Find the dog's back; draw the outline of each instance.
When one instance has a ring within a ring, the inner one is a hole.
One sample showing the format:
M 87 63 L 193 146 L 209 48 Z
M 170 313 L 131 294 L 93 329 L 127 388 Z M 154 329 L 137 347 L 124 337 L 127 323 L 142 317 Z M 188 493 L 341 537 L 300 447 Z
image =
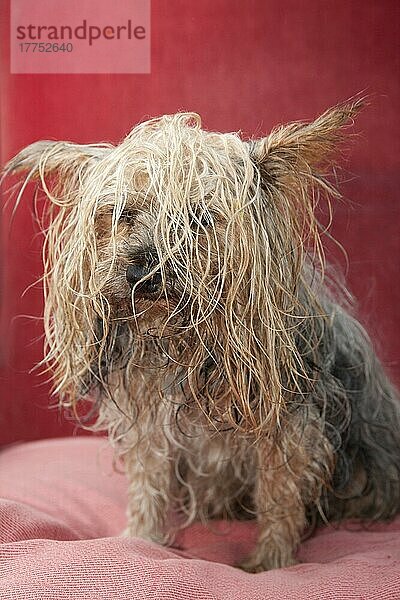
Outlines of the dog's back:
M 338 519 L 351 517 L 370 520 L 391 518 L 400 510 L 400 403 L 397 391 L 389 379 L 375 353 L 367 334 L 359 322 L 338 306 L 331 303 L 325 308 L 332 317 L 326 322 L 325 336 L 321 344 L 321 352 L 323 360 L 319 383 L 316 388 L 316 395 L 322 388 L 325 399 L 326 434 L 335 448 L 336 461 L 332 482 L 332 491 L 328 491 L 328 501 L 327 512 L 330 519 Z

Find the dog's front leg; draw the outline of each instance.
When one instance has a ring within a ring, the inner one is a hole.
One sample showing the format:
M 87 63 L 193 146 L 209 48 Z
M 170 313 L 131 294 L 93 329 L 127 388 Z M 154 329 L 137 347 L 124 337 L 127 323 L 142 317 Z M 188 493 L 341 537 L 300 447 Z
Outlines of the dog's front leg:
M 263 442 L 258 448 L 258 460 L 254 501 L 257 514 L 259 533 L 256 547 L 249 557 L 240 566 L 245 570 L 251 572 L 258 572 L 292 565 L 296 563 L 294 555 L 306 522 L 305 511 L 300 492 L 300 482 L 285 462 L 285 458 L 279 450 L 275 449 L 271 451 Z
M 257 445 L 257 466 L 254 495 L 254 500 L 259 528 L 259 535 L 255 549 L 241 567 L 250 572 L 257 572 L 296 564 L 295 554 L 304 529 L 307 524 L 305 506 L 318 499 L 325 481 L 329 479 L 331 467 L 331 449 L 322 432 L 323 428 L 317 419 L 309 419 L 306 427 L 297 419 L 286 423 L 284 429 L 277 440 L 259 439 Z
M 256 547 L 249 557 L 240 567 L 249 572 L 258 572 L 276 568 L 289 566 L 296 563 L 294 555 L 306 522 L 304 505 L 301 499 L 299 482 L 285 463 L 285 459 L 280 451 L 274 449 L 272 457 L 271 451 L 267 449 L 266 444 L 261 444 L 258 449 L 258 463 L 255 492 L 255 502 L 259 531 Z
M 299 422 L 287 423 L 285 434 L 281 434 L 281 438 L 273 443 L 265 439 L 259 440 L 257 447 L 257 467 L 254 496 L 254 502 L 257 513 L 259 532 L 256 548 L 240 567 L 250 572 L 257 572 L 296 564 L 295 553 L 300 542 L 301 536 L 307 524 L 305 507 L 318 501 L 323 487 L 330 478 L 333 466 L 332 455 L 332 448 L 323 434 L 323 429 L 317 418 L 309 421 L 308 425 L 303 428 Z
M 171 469 L 167 453 L 158 452 L 157 441 L 147 438 L 145 447 L 141 447 L 140 443 L 125 457 L 125 467 L 129 483 L 128 498 L 128 523 L 127 534 L 132 537 L 139 537 L 161 543 L 166 541 L 169 533 L 166 528 L 169 505 L 169 500 Z

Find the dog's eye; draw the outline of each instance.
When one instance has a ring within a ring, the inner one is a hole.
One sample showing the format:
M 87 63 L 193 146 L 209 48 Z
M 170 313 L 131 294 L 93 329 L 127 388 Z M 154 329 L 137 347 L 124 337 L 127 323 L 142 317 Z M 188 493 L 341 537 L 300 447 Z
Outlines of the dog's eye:
M 202 228 L 206 229 L 212 227 L 214 222 L 213 217 L 211 213 L 208 209 L 205 209 L 200 212 L 196 213 L 191 220 L 191 227 L 195 229 Z
M 120 218 L 119 216 L 119 221 L 126 224 L 133 224 L 134 221 L 137 216 L 137 210 L 125 208 L 121 213 Z
M 203 227 L 211 227 L 213 224 L 213 217 L 210 211 L 206 210 L 201 213 L 200 218 L 200 222 Z

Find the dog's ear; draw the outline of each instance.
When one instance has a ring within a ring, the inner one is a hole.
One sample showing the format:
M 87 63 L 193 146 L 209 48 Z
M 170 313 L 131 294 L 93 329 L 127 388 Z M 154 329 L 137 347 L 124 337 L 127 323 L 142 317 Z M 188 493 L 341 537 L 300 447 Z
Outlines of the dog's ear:
M 326 111 L 313 122 L 297 122 L 275 128 L 267 137 L 256 141 L 251 144 L 251 154 L 252 158 L 259 168 L 262 178 L 272 185 L 281 181 L 287 182 L 288 176 L 302 177 L 306 178 L 318 174 L 324 166 L 331 163 L 334 150 L 342 140 L 344 136 L 343 128 L 353 123 L 353 119 L 366 103 L 363 98 L 336 106 Z
M 99 160 L 110 152 L 113 146 L 108 144 L 96 145 L 81 145 L 69 142 L 43 141 L 38 141 L 21 150 L 15 157 L 11 159 L 5 167 L 1 177 L 1 182 L 9 175 L 25 173 L 23 182 L 17 194 L 14 211 L 19 204 L 29 182 L 38 178 L 46 195 L 54 204 L 69 204 L 73 199 L 83 177 L 90 165 L 96 164 Z
M 26 147 L 7 163 L 4 170 L 5 175 L 23 172 L 28 172 L 30 177 L 41 177 L 53 173 L 61 172 L 65 173 L 82 167 L 88 160 L 100 158 L 110 151 L 111 145 L 81 145 L 69 142 L 43 141 L 38 141 Z

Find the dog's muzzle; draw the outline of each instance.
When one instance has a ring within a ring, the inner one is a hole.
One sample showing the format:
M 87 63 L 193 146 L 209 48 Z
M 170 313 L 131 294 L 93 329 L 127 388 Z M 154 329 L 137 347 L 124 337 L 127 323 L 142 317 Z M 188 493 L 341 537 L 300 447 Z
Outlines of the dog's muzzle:
M 153 261 L 141 260 L 136 260 L 135 262 L 129 265 L 126 270 L 126 279 L 132 290 L 135 287 L 135 293 L 146 295 L 154 294 L 160 291 L 162 281 L 161 272 L 157 271 L 150 277 L 148 277 L 149 273 L 154 270 L 155 262 Z

